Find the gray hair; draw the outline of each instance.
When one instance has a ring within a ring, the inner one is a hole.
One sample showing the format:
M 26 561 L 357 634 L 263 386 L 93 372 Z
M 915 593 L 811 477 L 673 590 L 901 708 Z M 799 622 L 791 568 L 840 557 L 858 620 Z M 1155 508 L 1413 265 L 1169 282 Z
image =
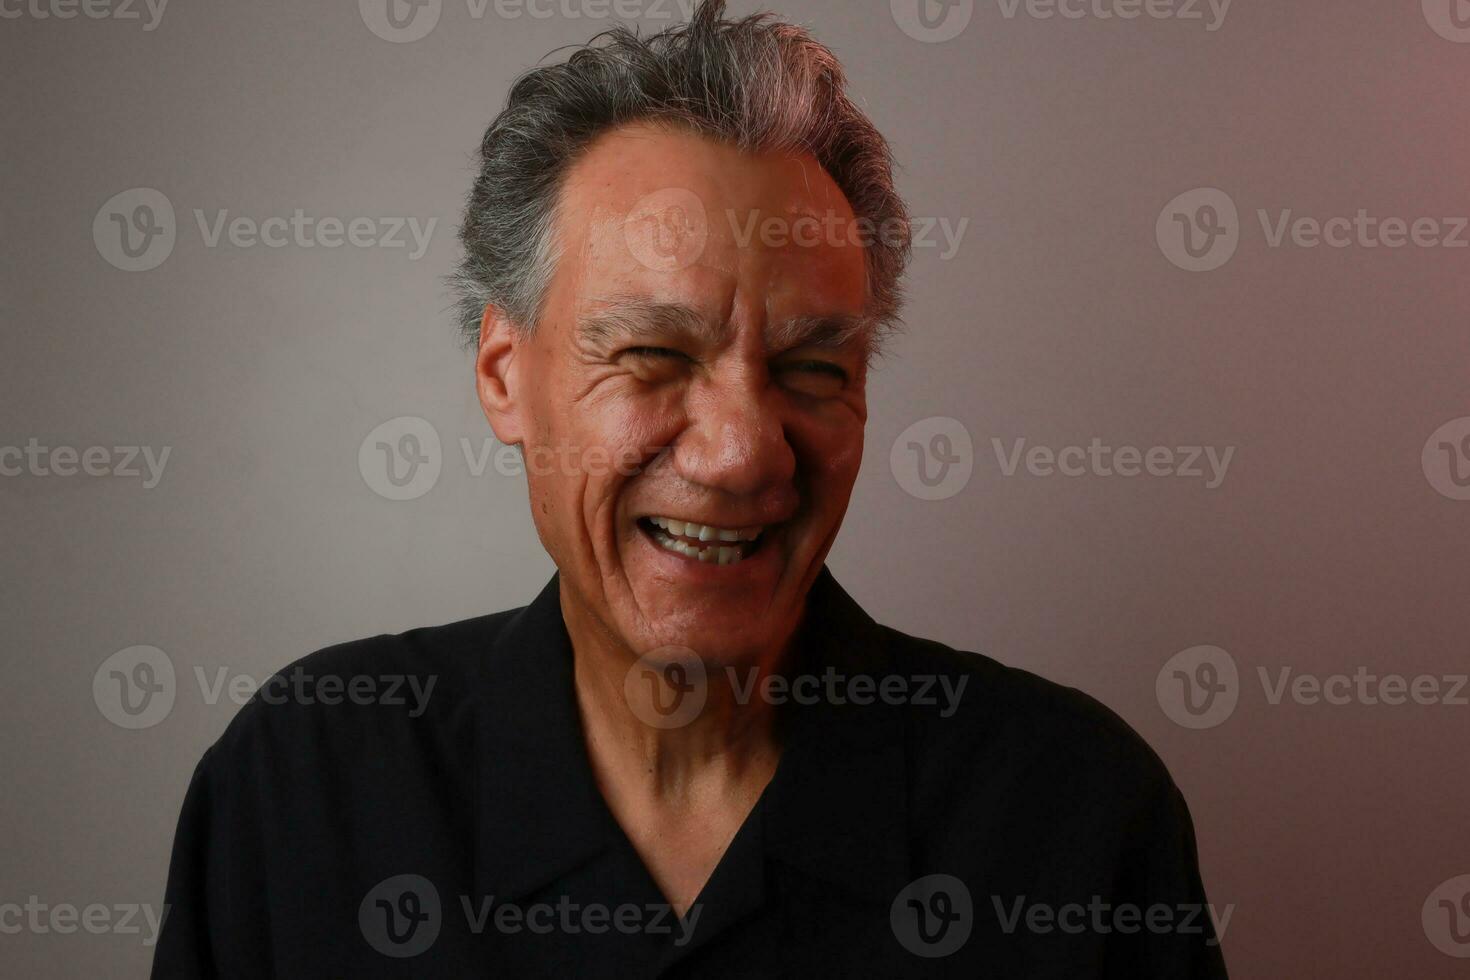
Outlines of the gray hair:
M 703 0 L 690 21 L 645 38 L 622 26 L 599 35 L 562 63 L 537 67 L 516 79 L 504 110 L 491 122 L 479 146 L 479 167 L 460 232 L 465 258 L 449 280 L 458 297 L 457 307 L 465 345 L 476 346 L 485 306 L 496 305 L 524 332 L 534 328 L 559 255 L 555 226 L 559 190 L 569 169 L 596 137 L 613 128 L 639 121 L 666 124 L 752 152 L 810 152 L 832 177 L 863 226 L 899 230 L 866 243 L 868 314 L 878 334 L 896 325 L 901 301 L 900 279 L 910 251 L 907 210 L 895 190 L 889 145 L 862 111 L 845 95 L 846 77 L 835 55 L 804 29 L 760 14 L 733 21 L 724 19 L 725 0 Z

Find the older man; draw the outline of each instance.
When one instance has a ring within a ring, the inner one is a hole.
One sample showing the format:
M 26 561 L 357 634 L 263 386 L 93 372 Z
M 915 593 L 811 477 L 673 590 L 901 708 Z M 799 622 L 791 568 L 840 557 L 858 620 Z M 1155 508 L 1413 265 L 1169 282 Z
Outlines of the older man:
M 862 459 L 868 361 L 896 314 L 908 232 L 883 139 L 846 95 L 838 61 L 802 30 L 765 18 L 724 21 L 722 3 L 704 3 L 691 24 L 644 40 L 622 31 L 520 79 L 487 134 L 462 234 L 466 258 L 456 278 L 482 406 L 498 438 L 525 453 L 533 519 L 559 572 L 528 608 L 344 645 L 306 657 L 291 672 L 381 694 L 390 676 L 427 699 L 279 697 L 252 702 L 199 764 L 183 810 L 168 887 L 169 918 L 155 958 L 155 976 L 792 976 L 1223 977 L 1216 913 L 1204 901 L 1187 809 L 1160 762 L 1118 718 L 1076 691 L 874 624 L 824 569 Z

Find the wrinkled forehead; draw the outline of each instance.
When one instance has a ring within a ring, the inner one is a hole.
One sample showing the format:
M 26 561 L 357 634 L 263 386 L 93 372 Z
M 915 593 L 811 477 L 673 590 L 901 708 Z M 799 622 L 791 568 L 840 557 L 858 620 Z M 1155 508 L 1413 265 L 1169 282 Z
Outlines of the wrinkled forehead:
M 604 301 L 609 295 L 632 296 L 696 307 L 745 307 L 748 316 L 758 307 L 787 316 L 858 315 L 867 303 L 866 252 L 846 196 L 811 154 L 751 153 L 689 133 L 645 125 L 625 127 L 599 138 L 569 172 L 558 203 L 556 228 L 560 257 L 551 290 L 578 309 Z

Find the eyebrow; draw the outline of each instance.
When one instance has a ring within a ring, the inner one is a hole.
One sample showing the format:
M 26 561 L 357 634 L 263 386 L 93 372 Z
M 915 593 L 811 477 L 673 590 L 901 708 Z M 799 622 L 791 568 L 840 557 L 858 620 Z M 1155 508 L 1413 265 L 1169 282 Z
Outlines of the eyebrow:
M 607 346 L 628 338 L 650 334 L 715 345 L 728 341 L 732 329 L 728 323 L 711 321 L 688 305 L 620 297 L 605 307 L 583 316 L 578 325 L 579 334 L 586 342 L 599 346 Z M 766 325 L 764 340 L 767 350 L 778 352 L 808 346 L 829 349 L 855 347 L 866 356 L 870 353 L 874 333 L 870 317 L 860 314 L 833 314 L 829 315 L 800 315 Z

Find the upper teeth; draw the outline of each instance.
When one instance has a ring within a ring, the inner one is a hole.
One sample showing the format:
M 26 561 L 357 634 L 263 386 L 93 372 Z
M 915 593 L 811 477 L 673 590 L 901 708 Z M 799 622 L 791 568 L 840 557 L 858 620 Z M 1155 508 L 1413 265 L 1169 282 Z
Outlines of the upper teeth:
M 650 522 L 672 534 L 704 541 L 716 540 L 723 541 L 751 541 L 758 537 L 763 529 L 760 525 L 741 528 L 722 528 L 663 517 L 654 516 L 649 518 Z

